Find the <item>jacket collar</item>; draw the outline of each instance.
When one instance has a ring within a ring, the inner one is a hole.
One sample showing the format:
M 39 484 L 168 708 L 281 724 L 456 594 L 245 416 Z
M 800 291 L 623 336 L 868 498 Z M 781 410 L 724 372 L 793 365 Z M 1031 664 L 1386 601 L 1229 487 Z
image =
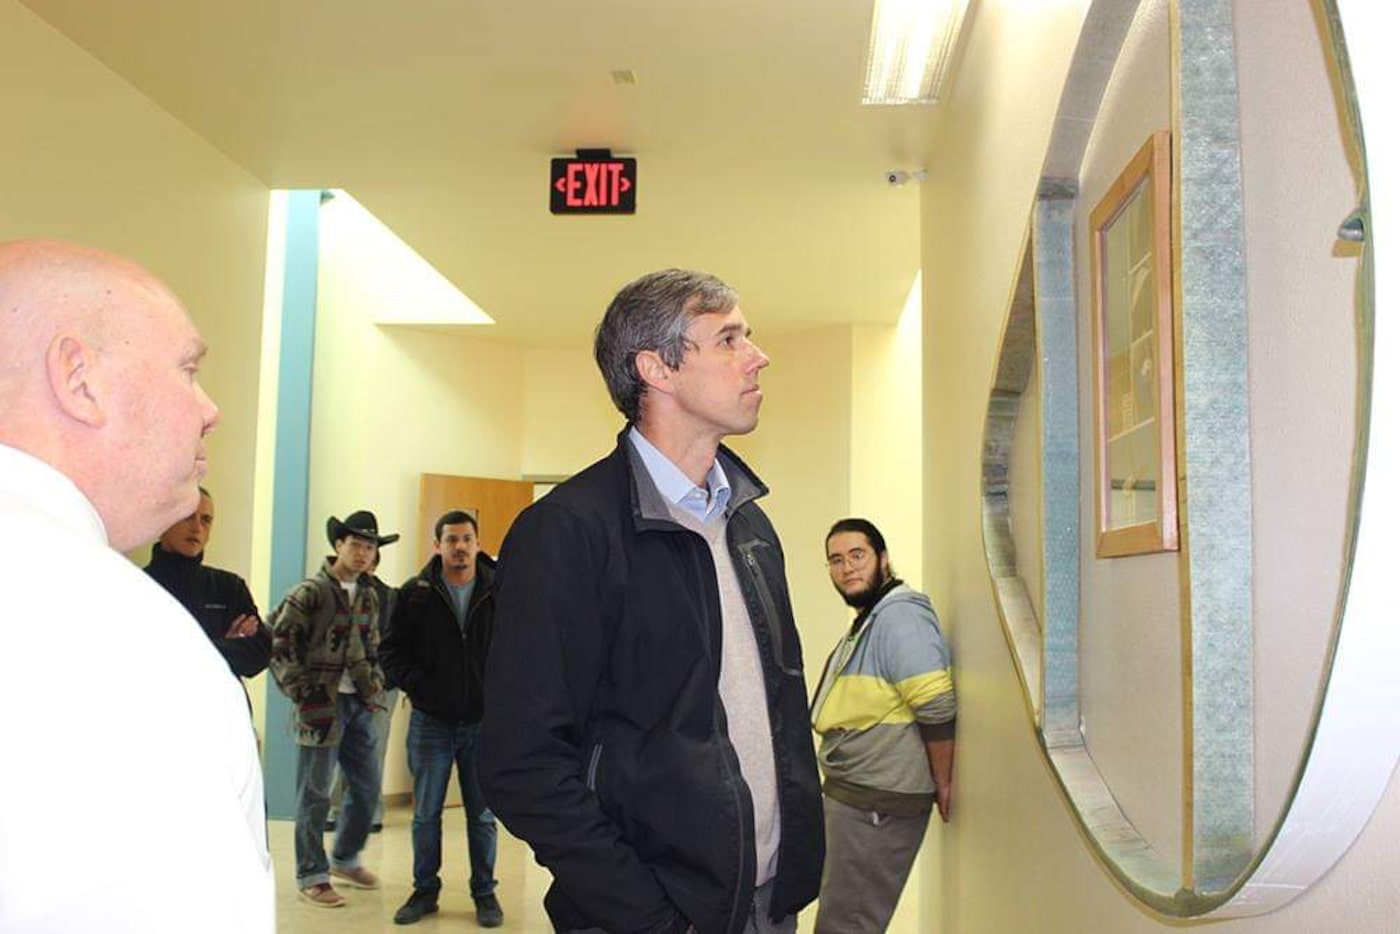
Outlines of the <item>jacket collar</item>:
M 631 427 L 629 422 L 617 436 L 617 445 L 611 457 L 627 479 L 632 515 L 638 529 L 657 528 L 673 529 L 677 527 L 664 498 L 656 487 L 628 435 Z M 717 456 L 730 483 L 731 498 L 725 515 L 732 515 L 742 506 L 767 494 L 769 489 L 748 466 L 744 461 L 725 445 L 719 445 Z
M 351 603 L 349 594 L 342 586 L 342 582 L 330 571 L 334 561 L 334 557 L 327 557 L 324 561 L 322 566 L 318 572 L 318 577 L 322 578 L 332 589 L 336 596 L 337 600 L 344 600 L 347 605 Z M 360 588 L 366 588 L 369 586 L 357 580 L 356 585 Z M 357 589 L 356 594 L 357 600 L 361 591 Z
M 476 603 L 480 596 L 491 589 L 496 561 L 483 551 L 479 551 L 476 560 L 476 580 L 478 585 L 473 593 L 472 604 Z M 439 590 L 446 591 L 446 586 L 442 574 L 442 556 L 434 554 L 418 574 L 418 579 Z
M 202 566 L 204 555 L 203 551 L 191 558 L 179 553 L 164 548 L 157 541 L 152 547 L 150 566 L 159 568 L 186 569 Z

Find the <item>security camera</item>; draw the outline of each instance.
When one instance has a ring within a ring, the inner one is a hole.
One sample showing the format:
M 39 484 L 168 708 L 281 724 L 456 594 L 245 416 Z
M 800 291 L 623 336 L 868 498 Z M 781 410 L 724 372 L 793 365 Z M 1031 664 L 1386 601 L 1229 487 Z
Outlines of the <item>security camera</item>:
M 911 180 L 922 181 L 927 178 L 927 172 L 922 169 L 911 171 L 892 169 L 885 173 L 886 184 L 892 187 L 901 187 Z

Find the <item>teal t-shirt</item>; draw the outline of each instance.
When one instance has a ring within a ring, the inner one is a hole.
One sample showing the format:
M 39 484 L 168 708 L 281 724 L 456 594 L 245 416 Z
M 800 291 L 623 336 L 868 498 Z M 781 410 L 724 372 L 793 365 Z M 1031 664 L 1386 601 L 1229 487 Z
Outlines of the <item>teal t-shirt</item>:
M 475 584 L 475 577 L 463 586 L 456 586 L 444 581 L 448 591 L 452 598 L 454 612 L 460 629 L 465 630 L 467 612 Z

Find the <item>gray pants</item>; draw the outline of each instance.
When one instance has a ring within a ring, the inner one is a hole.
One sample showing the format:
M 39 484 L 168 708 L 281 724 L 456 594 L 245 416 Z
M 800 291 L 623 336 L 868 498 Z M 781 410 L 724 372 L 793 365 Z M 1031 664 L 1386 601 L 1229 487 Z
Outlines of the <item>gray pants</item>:
M 928 813 L 915 817 L 901 817 L 860 810 L 824 796 L 826 856 L 814 934 L 875 934 L 886 930 L 925 834 L 929 818 Z
M 790 915 L 775 923 L 768 918 L 773 886 L 771 881 L 755 890 L 750 912 L 743 930 L 745 934 L 796 934 L 796 915 Z M 607 930 L 600 928 L 576 929 L 566 934 L 608 934 Z

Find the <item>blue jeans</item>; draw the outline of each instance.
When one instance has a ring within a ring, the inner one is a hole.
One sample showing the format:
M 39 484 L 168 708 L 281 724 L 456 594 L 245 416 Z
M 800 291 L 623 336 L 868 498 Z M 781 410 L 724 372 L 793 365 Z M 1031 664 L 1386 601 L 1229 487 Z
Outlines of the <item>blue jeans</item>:
M 337 869 L 352 870 L 359 866 L 359 855 L 368 836 L 375 805 L 380 795 L 381 776 L 375 749 L 375 734 L 372 712 L 356 694 L 339 694 L 337 701 L 337 715 L 343 732 L 339 744 L 325 747 L 300 746 L 297 770 L 297 810 L 294 836 L 298 888 L 329 882 L 329 866 L 323 844 L 323 834 L 329 808 L 329 794 L 334 764 L 338 762 L 348 782 L 348 786 L 330 861 Z
M 411 712 L 407 742 L 408 764 L 413 776 L 414 808 L 412 827 L 414 889 L 437 893 L 441 888 L 442 812 L 453 764 L 457 765 L 459 785 L 466 813 L 466 832 L 471 873 L 470 893 L 474 899 L 493 893 L 497 883 L 494 877 L 497 837 L 495 818 L 487 806 L 478 783 L 476 757 L 479 724 L 463 724 L 439 719 L 416 709 Z
M 385 691 L 385 709 L 373 712 L 373 721 L 376 734 L 376 755 L 382 777 L 384 770 L 392 715 L 401 694 L 398 688 Z M 342 771 L 336 766 L 330 794 L 331 805 L 329 819 L 337 822 L 347 783 Z M 383 824 L 384 802 L 381 788 L 381 794 L 376 804 L 373 819 L 373 824 Z

